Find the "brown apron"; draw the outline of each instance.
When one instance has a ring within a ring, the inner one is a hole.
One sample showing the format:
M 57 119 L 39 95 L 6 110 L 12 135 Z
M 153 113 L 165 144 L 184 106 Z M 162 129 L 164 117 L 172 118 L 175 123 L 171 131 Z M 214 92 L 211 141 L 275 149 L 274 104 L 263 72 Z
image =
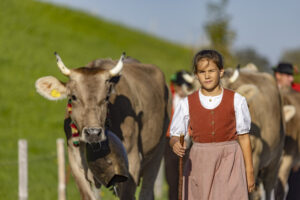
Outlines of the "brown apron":
M 242 151 L 238 143 L 235 139 L 234 141 L 230 141 L 214 143 L 193 143 L 189 156 L 189 158 L 186 163 L 184 171 L 183 198 L 185 200 L 248 200 L 248 195 L 244 161 Z

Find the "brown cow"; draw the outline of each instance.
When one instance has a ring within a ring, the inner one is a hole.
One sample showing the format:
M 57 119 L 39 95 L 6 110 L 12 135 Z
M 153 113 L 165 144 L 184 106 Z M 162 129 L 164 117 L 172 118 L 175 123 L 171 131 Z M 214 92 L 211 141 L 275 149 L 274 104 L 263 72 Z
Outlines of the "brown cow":
M 285 113 L 286 129 L 286 135 L 284 148 L 284 152 L 279 172 L 279 179 L 280 181 L 277 188 L 276 195 L 277 199 L 284 199 L 285 193 L 284 191 L 287 185 L 288 180 L 290 172 L 293 167 L 299 166 L 300 158 L 300 123 L 299 125 L 300 117 L 300 93 L 288 87 L 280 89 L 282 95 Z
M 74 69 L 68 69 L 56 53 L 58 67 L 69 79 L 68 83 L 63 83 L 51 76 L 41 78 L 36 81 L 36 86 L 38 93 L 50 100 L 54 100 L 66 98 L 69 100 L 69 107 L 73 109 L 66 114 L 65 127 L 68 143 L 68 154 L 71 169 L 81 194 L 82 199 L 96 199 L 98 192 L 94 189 L 101 184 L 108 186 L 115 184 L 119 186 L 117 195 L 122 199 L 127 200 L 134 199 L 136 188 L 143 176 L 143 179 L 139 199 L 154 199 L 153 188 L 163 154 L 165 134 L 169 122 L 170 106 L 169 92 L 162 72 L 155 66 L 148 64 L 143 64 L 134 59 L 125 59 L 123 54 L 118 63 L 110 59 L 101 59 L 93 61 L 86 66 Z M 76 147 L 78 141 L 74 141 L 69 124 L 71 120 L 75 123 L 74 127 L 78 129 L 79 137 L 79 147 Z M 114 168 L 123 169 L 123 177 L 115 179 L 105 167 L 109 165 L 114 173 L 120 172 Z M 123 183 L 117 183 L 126 179 L 126 156 L 122 152 L 125 147 L 127 155 L 130 175 L 127 181 Z M 105 148 L 117 148 L 106 151 L 101 149 L 107 140 L 111 142 Z M 106 181 L 108 176 L 110 180 Z
M 272 189 L 274 189 L 280 164 L 280 156 L 281 158 L 284 142 L 284 136 L 282 114 L 281 109 L 282 107 L 279 92 L 275 80 L 270 74 L 257 72 L 254 70 L 238 70 L 226 69 L 222 81 L 223 86 L 234 90 L 246 97 L 249 108 L 252 123 L 251 124 L 250 136 L 253 154 L 254 174 L 257 183 L 262 182 L 266 193 L 266 200 L 270 199 Z M 251 199 L 260 199 L 261 195 L 257 186 L 257 190 L 251 194 Z

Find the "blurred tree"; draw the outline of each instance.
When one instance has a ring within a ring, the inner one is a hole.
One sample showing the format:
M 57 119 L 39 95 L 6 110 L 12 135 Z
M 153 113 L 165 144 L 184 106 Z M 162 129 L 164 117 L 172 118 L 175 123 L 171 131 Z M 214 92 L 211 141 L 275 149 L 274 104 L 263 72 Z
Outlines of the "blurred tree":
M 300 47 L 292 49 L 291 49 L 284 51 L 282 55 L 280 60 L 284 62 L 289 62 L 295 65 L 296 69 L 295 72 L 296 70 L 295 76 L 294 74 L 295 82 L 296 82 L 300 83 L 300 74 L 298 70 L 300 70 Z
M 269 61 L 267 58 L 261 55 L 259 55 L 255 49 L 250 47 L 248 47 L 246 48 L 240 49 L 235 52 L 235 57 L 237 61 L 237 63 L 241 64 L 241 66 L 244 66 L 249 63 L 252 63 L 256 65 L 259 71 L 270 72 L 272 72 Z
M 207 4 L 208 20 L 205 24 L 204 29 L 210 43 L 209 48 L 212 48 L 218 51 L 224 56 L 225 66 L 232 66 L 236 65 L 235 59 L 231 53 L 231 48 L 236 35 L 234 31 L 230 28 L 230 17 L 226 12 L 226 7 L 228 3 L 228 0 L 222 0 L 219 2 L 210 2 Z

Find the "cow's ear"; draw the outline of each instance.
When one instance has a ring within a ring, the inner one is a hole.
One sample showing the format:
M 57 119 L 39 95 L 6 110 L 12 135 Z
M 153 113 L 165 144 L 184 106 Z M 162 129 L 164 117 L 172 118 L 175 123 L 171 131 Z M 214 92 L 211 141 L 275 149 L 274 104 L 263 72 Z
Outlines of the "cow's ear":
M 296 112 L 295 106 L 291 105 L 284 105 L 283 108 L 285 122 L 288 122 L 289 121 L 295 116 Z
M 47 76 L 38 79 L 35 84 L 37 92 L 42 96 L 50 100 L 58 100 L 63 99 L 67 97 L 67 90 L 65 84 L 59 81 L 59 80 L 52 76 Z
M 249 104 L 255 97 L 259 92 L 259 90 L 255 85 L 251 84 L 246 84 L 244 85 L 243 85 L 238 88 L 237 88 L 236 92 L 237 92 L 246 98 L 246 99 L 248 103 Z

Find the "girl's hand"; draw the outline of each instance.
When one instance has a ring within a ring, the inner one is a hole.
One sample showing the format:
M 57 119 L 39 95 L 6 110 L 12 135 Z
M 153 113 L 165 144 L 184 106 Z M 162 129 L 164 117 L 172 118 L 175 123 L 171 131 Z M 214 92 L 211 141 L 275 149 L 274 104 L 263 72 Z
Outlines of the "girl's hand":
M 185 141 L 183 147 L 180 143 L 180 141 L 177 141 L 173 146 L 172 148 L 174 153 L 178 155 L 179 157 L 183 157 L 185 155 L 186 145 Z
M 248 191 L 250 193 L 254 191 L 255 189 L 255 182 L 253 172 L 246 172 L 247 179 Z

